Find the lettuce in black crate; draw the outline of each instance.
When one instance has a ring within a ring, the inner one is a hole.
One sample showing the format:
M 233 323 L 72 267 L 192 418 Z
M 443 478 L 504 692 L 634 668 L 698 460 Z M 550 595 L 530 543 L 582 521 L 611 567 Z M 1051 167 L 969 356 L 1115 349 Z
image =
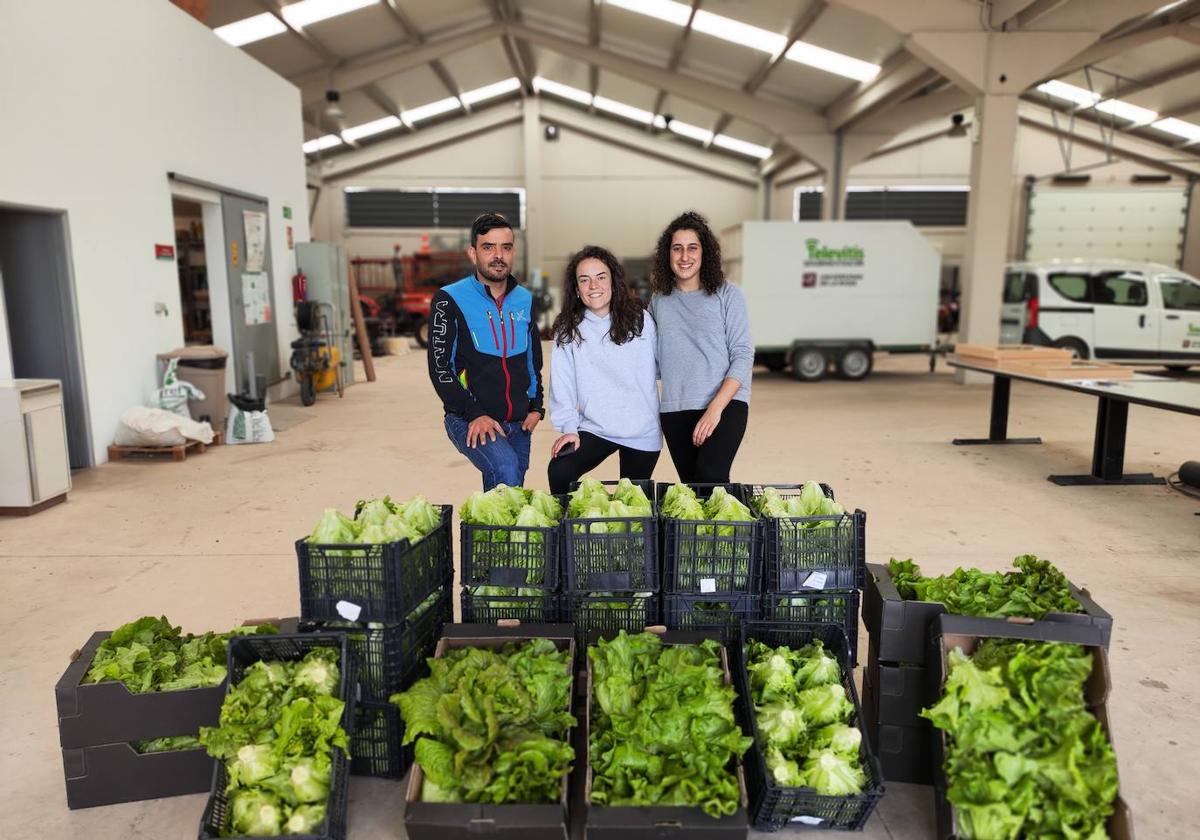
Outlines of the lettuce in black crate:
M 801 624 L 834 624 L 840 627 L 846 639 L 848 648 L 848 660 L 852 666 L 857 664 L 857 652 L 860 593 L 852 591 L 766 593 L 763 597 L 762 618 L 767 621 Z
M 745 759 L 751 792 L 751 812 L 754 828 L 771 832 L 791 825 L 861 831 L 884 794 L 882 773 L 862 730 L 863 719 L 854 685 L 845 636 L 838 625 L 802 625 L 747 621 L 743 626 L 736 670 L 743 710 L 755 742 Z
M 865 512 L 859 510 L 849 513 L 835 500 L 832 487 L 809 480 L 803 484 L 743 485 L 743 490 L 751 506 L 762 518 L 765 564 L 765 589 L 769 592 L 784 592 L 805 589 L 861 589 L 865 581 Z
M 650 496 L 652 485 L 650 481 L 623 479 L 617 482 L 603 482 L 587 478 L 578 484 L 569 495 L 567 517 L 564 523 L 566 589 L 570 592 L 657 590 L 659 586 L 657 520 Z
M 401 746 L 404 730 L 404 725 L 397 707 L 389 702 L 361 701 L 356 708 L 356 727 L 351 739 L 350 775 L 394 779 L 403 778 L 412 762 L 412 746 Z
M 644 592 L 620 592 L 572 593 L 565 595 L 565 620 L 574 624 L 576 641 L 580 655 L 584 654 L 593 634 L 613 634 L 622 629 L 632 633 L 639 633 L 649 626 L 656 625 L 659 620 L 659 597 L 656 593 Z
M 664 592 L 671 594 L 757 594 L 761 587 L 761 524 L 750 509 L 738 498 L 740 491 L 738 485 L 668 485 L 660 483 L 658 487 L 663 530 Z
M 299 570 L 302 618 L 310 621 L 347 620 L 371 622 L 398 623 L 452 577 L 451 506 L 433 506 L 422 496 L 417 496 L 400 506 L 387 498 L 361 503 L 354 520 L 329 507 L 309 537 L 296 541 Z
M 355 722 L 356 669 L 344 634 L 309 634 L 236 638 L 229 644 L 229 688 L 222 706 L 219 727 L 202 728 L 199 740 L 217 761 L 212 791 L 200 823 L 199 840 L 221 837 L 302 835 L 319 840 L 345 840 L 349 764 L 347 754 Z
M 534 587 L 553 592 L 558 590 L 560 558 L 560 523 L 563 512 L 563 500 L 544 492 L 500 484 L 488 492 L 474 492 L 461 507 L 462 581 L 464 585 L 486 585 L 512 587 Z
M 462 622 L 490 624 L 503 620 L 517 620 L 527 623 L 554 623 L 560 621 L 561 607 L 561 595 L 536 588 L 486 586 L 464 586 L 460 593 Z

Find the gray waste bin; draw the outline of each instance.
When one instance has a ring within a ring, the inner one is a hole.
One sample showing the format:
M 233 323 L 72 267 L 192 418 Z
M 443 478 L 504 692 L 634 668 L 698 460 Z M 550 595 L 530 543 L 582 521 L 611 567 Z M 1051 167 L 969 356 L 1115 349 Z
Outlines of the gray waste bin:
M 210 345 L 197 345 L 179 348 L 158 355 L 161 373 L 170 359 L 178 359 L 177 375 L 180 380 L 189 382 L 205 394 L 204 400 L 189 400 L 189 410 L 194 420 L 208 420 L 215 431 L 224 430 L 226 407 L 226 395 L 225 374 L 228 354 L 220 348 Z

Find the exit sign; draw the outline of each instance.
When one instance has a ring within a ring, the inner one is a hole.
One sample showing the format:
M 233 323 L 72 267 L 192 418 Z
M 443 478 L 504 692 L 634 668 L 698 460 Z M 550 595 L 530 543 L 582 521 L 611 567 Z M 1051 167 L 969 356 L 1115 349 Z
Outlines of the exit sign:
M 155 244 L 155 255 L 158 260 L 171 260 L 175 259 L 175 251 L 173 246 L 164 244 Z

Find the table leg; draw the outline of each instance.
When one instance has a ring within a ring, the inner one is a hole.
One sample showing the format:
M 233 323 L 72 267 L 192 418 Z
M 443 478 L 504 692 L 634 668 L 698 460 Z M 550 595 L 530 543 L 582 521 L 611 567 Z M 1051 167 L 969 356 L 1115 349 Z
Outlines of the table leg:
M 1011 386 L 1011 378 L 1007 376 L 995 375 L 993 381 L 989 434 L 988 438 L 965 439 L 957 438 L 951 442 L 956 445 L 1038 444 L 1042 442 L 1040 437 L 1022 438 L 1007 438 L 1007 431 Z
M 1125 475 L 1123 470 L 1129 403 L 1101 396 L 1098 404 L 1091 473 L 1087 475 L 1052 475 L 1048 477 L 1051 482 L 1061 486 L 1077 486 L 1117 484 L 1122 485 L 1155 485 L 1165 483 L 1165 479 L 1146 473 Z

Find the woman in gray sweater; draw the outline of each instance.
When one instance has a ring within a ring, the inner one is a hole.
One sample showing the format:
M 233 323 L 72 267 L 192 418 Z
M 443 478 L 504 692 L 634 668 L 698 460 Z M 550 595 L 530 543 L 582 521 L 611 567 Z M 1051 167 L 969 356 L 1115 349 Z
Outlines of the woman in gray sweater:
M 548 475 L 552 494 L 567 493 L 570 484 L 618 451 L 621 478 L 649 479 L 661 451 L 655 350 L 656 340 L 655 325 L 625 284 L 623 267 L 609 250 L 589 245 L 573 256 L 565 270 L 562 311 L 554 322 L 550 391 L 551 422 L 562 433 L 552 446 Z
M 653 264 L 652 282 L 655 291 L 649 306 L 658 329 L 658 356 L 661 384 L 660 424 L 673 462 L 683 483 L 729 483 L 731 467 L 747 427 L 754 349 L 746 306 L 741 290 L 724 280 L 719 242 L 702 215 L 688 211 L 671 222 L 659 238 Z

